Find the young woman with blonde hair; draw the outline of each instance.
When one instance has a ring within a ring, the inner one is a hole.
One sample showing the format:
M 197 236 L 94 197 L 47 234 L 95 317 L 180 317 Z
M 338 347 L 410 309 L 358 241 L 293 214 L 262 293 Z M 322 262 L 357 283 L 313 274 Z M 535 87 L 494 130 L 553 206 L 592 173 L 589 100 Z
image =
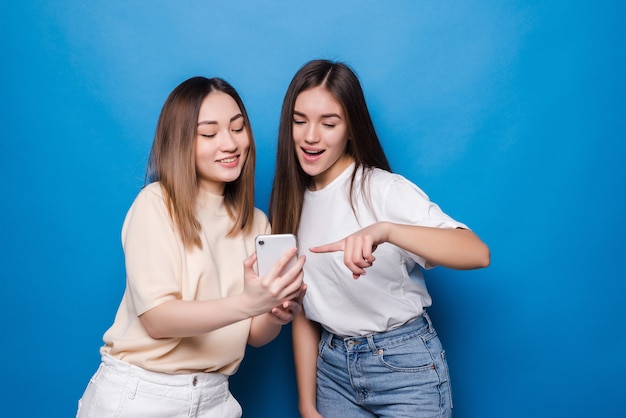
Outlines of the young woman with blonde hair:
M 122 230 L 127 285 L 114 322 L 104 335 L 104 346 L 100 349 L 102 361 L 79 403 L 78 417 L 241 417 L 241 407 L 229 392 L 228 377 L 237 371 L 244 355 L 246 344 L 260 346 L 272 340 L 300 309 L 304 258 L 300 257 L 295 265 L 280 275 L 281 270 L 296 253 L 296 248 L 286 252 L 265 277 L 258 277 L 253 268 L 255 263 L 254 240 L 256 235 L 269 233 L 270 226 L 265 215 L 254 207 L 255 146 L 247 112 L 237 92 L 224 79 L 195 77 L 183 82 L 172 91 L 162 108 L 148 164 L 148 183 L 139 193 L 127 214 Z

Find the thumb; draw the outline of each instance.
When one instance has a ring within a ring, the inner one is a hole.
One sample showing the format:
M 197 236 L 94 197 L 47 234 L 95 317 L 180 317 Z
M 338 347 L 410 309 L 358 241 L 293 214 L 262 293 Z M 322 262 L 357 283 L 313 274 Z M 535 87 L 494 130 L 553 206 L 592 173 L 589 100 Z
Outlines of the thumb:
M 246 275 L 247 274 L 251 272 L 255 274 L 254 268 L 253 268 L 257 260 L 257 257 L 255 252 L 252 253 L 252 254 L 245 259 L 243 263 L 244 267 L 244 271 Z

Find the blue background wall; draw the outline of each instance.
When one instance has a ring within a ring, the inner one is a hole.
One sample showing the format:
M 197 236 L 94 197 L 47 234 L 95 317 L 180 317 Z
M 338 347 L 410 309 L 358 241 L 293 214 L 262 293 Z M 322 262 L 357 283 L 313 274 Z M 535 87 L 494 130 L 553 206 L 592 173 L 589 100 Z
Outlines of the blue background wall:
M 343 60 L 354 66 L 362 81 L 375 123 L 395 170 L 417 183 L 450 214 L 471 226 L 492 248 L 492 266 L 486 270 L 463 272 L 435 268 L 427 277 L 435 302 L 431 312 L 449 356 L 457 418 L 548 417 L 611 417 L 624 414 L 626 379 L 624 225 L 626 178 L 624 5 L 617 1 L 291 1 L 169 2 L 7 0 L 0 3 L 0 179 L 2 186 L 0 221 L 1 328 L 0 371 L 5 387 L 0 393 L 1 417 L 70 417 L 75 413 L 76 403 L 98 363 L 102 334 L 112 321 L 125 284 L 119 233 L 124 215 L 143 182 L 146 160 L 160 108 L 168 93 L 181 81 L 193 75 L 222 76 L 240 90 L 250 113 L 258 144 L 257 205 L 266 210 L 272 176 L 278 118 L 282 97 L 293 74 L 307 60 L 320 57 Z M 275 343 L 249 352 L 231 386 L 247 417 L 294 417 L 297 412 L 288 327 Z

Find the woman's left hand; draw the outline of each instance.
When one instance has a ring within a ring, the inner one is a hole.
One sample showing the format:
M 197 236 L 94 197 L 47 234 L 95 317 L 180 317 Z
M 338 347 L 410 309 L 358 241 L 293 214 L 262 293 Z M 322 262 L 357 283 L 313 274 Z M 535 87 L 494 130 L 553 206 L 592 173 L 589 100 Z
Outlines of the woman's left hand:
M 297 314 L 302 311 L 302 301 L 304 296 L 306 292 L 306 286 L 304 283 L 301 288 L 301 293 L 299 297 L 295 300 L 291 300 L 285 301 L 280 305 L 272 309 L 269 313 L 269 318 L 271 321 L 281 325 L 284 325 L 292 321 Z

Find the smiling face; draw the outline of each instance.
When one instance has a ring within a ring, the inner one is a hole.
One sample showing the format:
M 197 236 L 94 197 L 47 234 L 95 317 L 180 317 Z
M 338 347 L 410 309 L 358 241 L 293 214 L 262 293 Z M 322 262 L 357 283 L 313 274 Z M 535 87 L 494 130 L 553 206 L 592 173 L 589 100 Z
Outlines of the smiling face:
M 311 189 L 319 191 L 335 179 L 354 160 L 346 152 L 346 147 L 348 143 L 348 126 L 342 106 L 325 88 L 318 86 L 301 92 L 295 100 L 292 133 L 298 159 L 303 171 L 313 178 Z
M 203 101 L 199 111 L 195 155 L 195 161 L 199 187 L 214 194 L 222 195 L 226 183 L 235 181 L 240 175 L 248 153 L 250 142 L 243 115 L 234 99 L 226 93 L 215 91 L 210 93 Z

